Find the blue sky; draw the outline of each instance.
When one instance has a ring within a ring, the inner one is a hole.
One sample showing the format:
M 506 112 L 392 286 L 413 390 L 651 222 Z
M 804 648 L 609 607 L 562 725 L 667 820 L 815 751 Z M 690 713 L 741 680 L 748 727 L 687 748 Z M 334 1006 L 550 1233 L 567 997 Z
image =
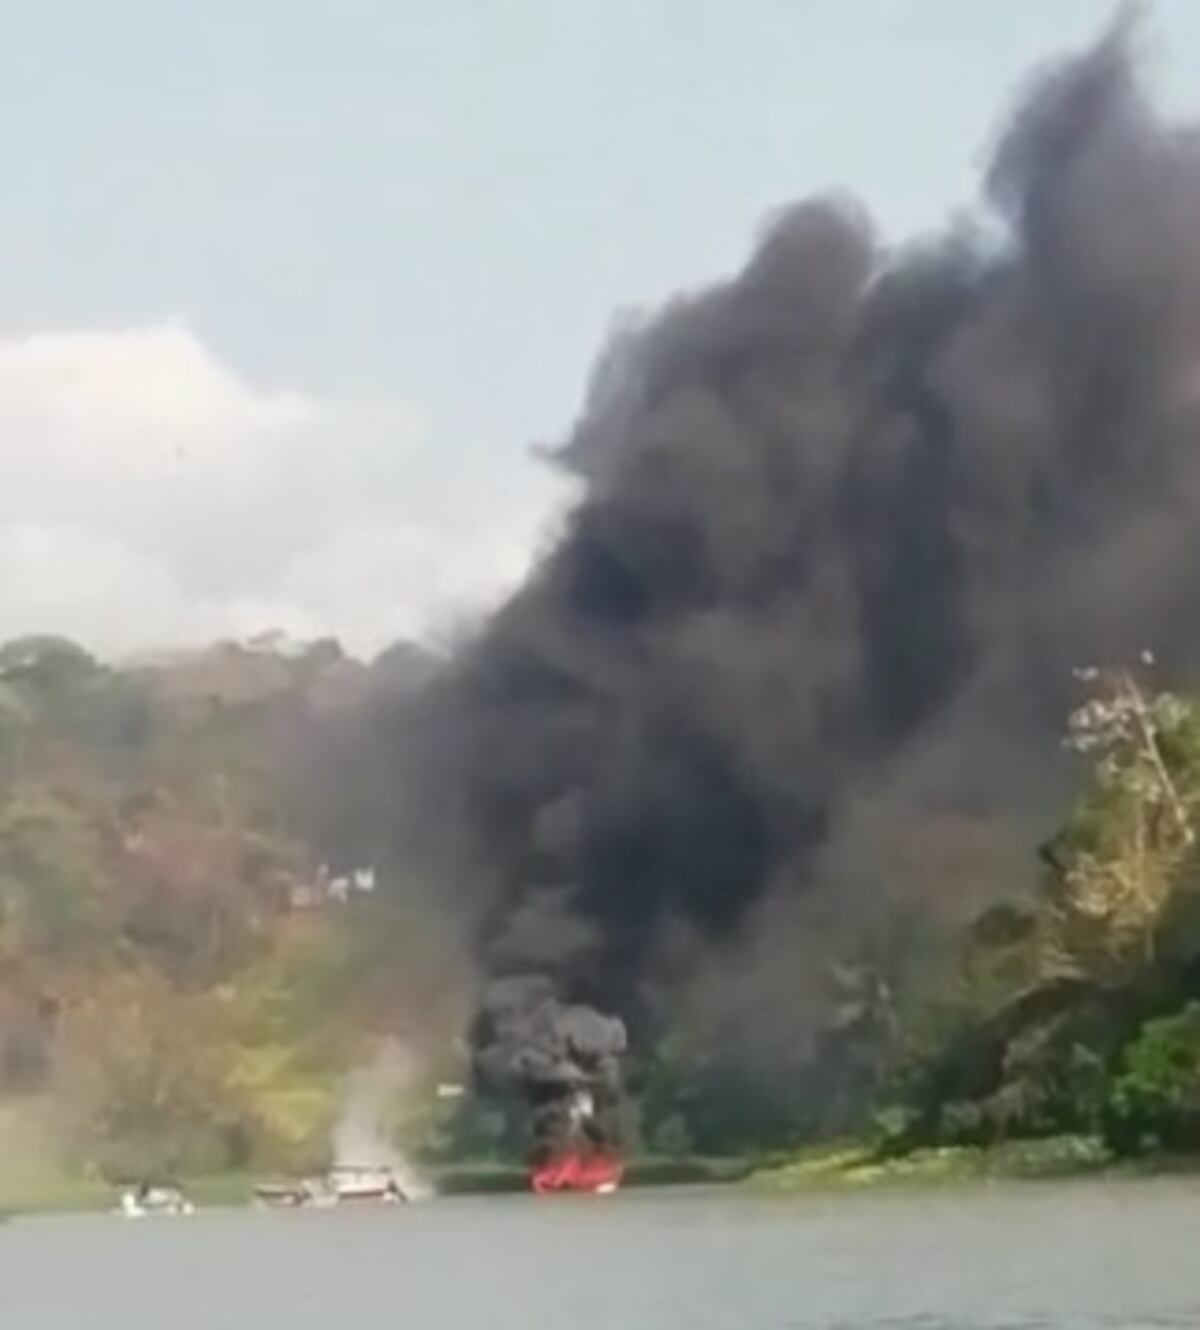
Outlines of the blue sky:
M 299 632 L 336 630 L 366 651 L 396 632 L 420 631 L 519 573 L 555 493 L 524 455 L 527 443 L 563 433 L 612 313 L 713 278 L 740 261 L 766 213 L 801 194 L 842 186 L 862 196 L 888 237 L 936 226 L 975 197 L 978 166 L 1017 81 L 1034 62 L 1087 40 L 1112 11 L 1102 0 L 975 4 L 957 0 L 407 0 L 46 0 L 0 13 L 0 137 L 7 187 L 0 195 L 0 424 L 9 497 L 0 507 L 0 633 L 60 624 L 113 650 L 278 622 Z M 1148 8 L 1151 77 L 1173 109 L 1200 103 L 1200 5 L 1164 0 Z M 163 510 L 153 521 L 127 495 L 106 496 L 100 466 L 66 498 L 34 474 L 43 461 L 102 456 L 145 474 L 141 501 Z M 180 432 L 170 465 L 146 471 L 144 454 Z M 221 530 L 225 556 L 212 561 L 204 539 Z

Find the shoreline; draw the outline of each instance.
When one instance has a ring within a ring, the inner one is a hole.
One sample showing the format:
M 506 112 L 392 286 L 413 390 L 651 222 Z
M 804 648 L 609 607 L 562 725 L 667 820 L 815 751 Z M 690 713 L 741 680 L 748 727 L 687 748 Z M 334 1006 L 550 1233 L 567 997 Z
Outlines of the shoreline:
M 790 1159 L 754 1171 L 747 1184 L 760 1194 L 784 1196 L 836 1192 L 860 1192 L 917 1187 L 963 1187 L 999 1182 L 1067 1182 L 1079 1180 L 1147 1180 L 1160 1177 L 1200 1175 L 1200 1156 L 1157 1154 L 1125 1159 L 1113 1155 L 1096 1136 L 1061 1136 L 1004 1142 L 989 1146 L 950 1146 L 921 1148 L 904 1155 L 887 1158 L 863 1144 L 853 1142 L 796 1152 Z
M 63 1214 L 101 1214 L 113 1212 L 119 1200 L 120 1187 L 90 1178 L 60 1174 L 34 1182 L 7 1188 L 0 1184 L 0 1220 L 24 1216 Z M 692 1158 L 677 1159 L 642 1158 L 630 1161 L 622 1189 L 637 1190 L 683 1186 L 744 1184 L 754 1172 L 756 1161 L 749 1159 Z M 456 1197 L 518 1194 L 529 1192 L 527 1170 L 521 1165 L 499 1162 L 464 1162 L 426 1168 L 423 1172 L 439 1197 Z M 198 1209 L 229 1208 L 254 1208 L 254 1188 L 270 1178 L 268 1173 L 241 1171 L 229 1173 L 177 1177 L 179 1186 Z
M 1132 1159 L 1113 1158 L 1097 1138 L 1079 1136 L 1017 1141 L 986 1147 L 956 1146 L 922 1148 L 902 1157 L 882 1158 L 868 1146 L 854 1142 L 811 1147 L 768 1162 L 761 1158 L 638 1159 L 629 1164 L 622 1191 L 722 1186 L 761 1196 L 783 1198 L 929 1188 L 956 1189 L 1002 1182 L 1068 1182 L 1080 1180 L 1148 1180 L 1161 1177 L 1200 1175 L 1200 1155 L 1155 1155 Z M 113 1213 L 120 1189 L 93 1179 L 60 1176 L 40 1187 L 0 1188 L 0 1220 L 39 1215 Z M 507 1163 L 466 1162 L 427 1169 L 436 1198 L 526 1194 L 529 1185 L 524 1167 Z M 180 1185 L 198 1209 L 254 1208 L 254 1187 L 263 1181 L 265 1174 L 240 1172 L 179 1178 Z

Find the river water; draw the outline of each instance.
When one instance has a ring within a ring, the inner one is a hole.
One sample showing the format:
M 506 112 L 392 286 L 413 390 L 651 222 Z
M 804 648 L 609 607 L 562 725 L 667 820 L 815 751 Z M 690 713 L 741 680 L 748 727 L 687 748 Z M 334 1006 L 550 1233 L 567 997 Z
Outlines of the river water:
M 763 1327 L 911 1330 L 1080 1330 L 1200 1327 L 1200 1180 L 1153 1182 L 1034 1184 L 945 1192 L 760 1199 L 729 1191 L 628 1193 L 614 1198 L 537 1199 L 525 1197 L 448 1200 L 389 1211 L 286 1213 L 211 1212 L 180 1220 L 79 1217 L 15 1219 L 0 1226 L 0 1325 L 6 1330 L 207 1330 L 492 1330 L 728 1330 Z

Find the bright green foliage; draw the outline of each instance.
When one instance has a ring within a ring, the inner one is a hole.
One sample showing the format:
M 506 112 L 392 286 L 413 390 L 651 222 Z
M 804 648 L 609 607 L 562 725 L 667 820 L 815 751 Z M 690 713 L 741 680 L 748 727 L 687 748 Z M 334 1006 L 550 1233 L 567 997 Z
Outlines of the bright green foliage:
M 1126 1049 L 1111 1088 L 1105 1116 L 1105 1135 L 1113 1149 L 1122 1154 L 1157 1148 L 1192 1151 L 1200 1149 L 1200 1002 L 1192 1001 L 1176 1014 L 1147 1022 L 1136 1039 Z

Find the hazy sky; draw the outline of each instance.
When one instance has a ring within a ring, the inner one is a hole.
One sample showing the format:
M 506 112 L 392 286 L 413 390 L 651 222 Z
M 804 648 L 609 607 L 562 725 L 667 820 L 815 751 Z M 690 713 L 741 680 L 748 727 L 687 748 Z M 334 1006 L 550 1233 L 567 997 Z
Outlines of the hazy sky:
M 108 652 L 278 626 L 303 634 L 335 632 L 360 651 L 438 625 L 520 575 L 556 501 L 556 486 L 527 455 L 529 443 L 562 435 L 576 409 L 589 362 L 614 312 L 722 274 L 740 261 L 766 213 L 801 194 L 847 185 L 865 200 L 889 237 L 935 226 L 975 197 L 977 169 L 999 117 L 1029 65 L 1095 34 L 1112 9 L 1102 0 L 336 0 L 43 0 L 0 7 L 0 527 L 0 635 L 60 629 Z M 1173 108 L 1200 106 L 1200 3 L 1164 0 L 1150 6 L 1150 70 Z

